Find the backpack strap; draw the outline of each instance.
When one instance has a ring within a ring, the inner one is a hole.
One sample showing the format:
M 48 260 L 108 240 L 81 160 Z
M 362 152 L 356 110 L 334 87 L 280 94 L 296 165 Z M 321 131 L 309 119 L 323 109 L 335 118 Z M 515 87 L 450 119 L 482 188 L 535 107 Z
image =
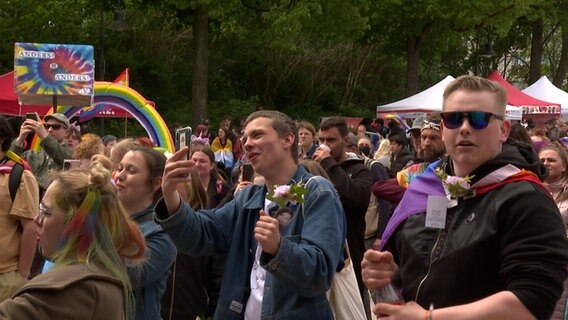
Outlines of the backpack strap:
M 13 166 L 10 174 L 9 181 L 9 189 L 10 195 L 12 202 L 14 202 L 21 180 L 24 170 L 24 166 L 21 164 L 16 162 Z

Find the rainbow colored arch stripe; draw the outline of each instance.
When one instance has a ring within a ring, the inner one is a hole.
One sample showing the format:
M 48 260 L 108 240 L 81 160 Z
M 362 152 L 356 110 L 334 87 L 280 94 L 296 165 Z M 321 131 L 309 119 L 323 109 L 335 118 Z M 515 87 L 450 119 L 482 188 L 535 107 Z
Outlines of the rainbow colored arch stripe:
M 146 131 L 153 142 L 158 146 L 172 153 L 174 152 L 174 143 L 170 132 L 166 124 L 163 119 L 153 106 L 148 103 L 146 99 L 135 90 L 129 87 L 123 86 L 119 84 L 108 82 L 96 81 L 94 87 L 94 102 L 92 107 L 96 107 L 99 105 L 111 105 L 125 110 L 131 114 L 142 126 Z M 69 118 L 80 112 L 83 107 L 59 107 L 59 112 L 63 113 Z

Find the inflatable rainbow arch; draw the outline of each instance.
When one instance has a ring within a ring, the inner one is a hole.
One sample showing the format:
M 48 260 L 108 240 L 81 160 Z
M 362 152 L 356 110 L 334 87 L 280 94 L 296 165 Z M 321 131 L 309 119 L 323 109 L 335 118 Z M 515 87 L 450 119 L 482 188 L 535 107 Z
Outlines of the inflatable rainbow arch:
M 172 153 L 174 152 L 174 146 L 171 134 L 163 119 L 153 106 L 148 103 L 146 99 L 135 90 L 129 87 L 114 83 L 109 82 L 97 81 L 94 86 L 94 101 L 92 107 L 96 107 L 99 105 L 111 105 L 122 109 L 130 113 L 142 126 L 146 131 L 150 139 L 158 146 Z M 70 118 L 80 112 L 83 107 L 59 107 L 58 111 Z

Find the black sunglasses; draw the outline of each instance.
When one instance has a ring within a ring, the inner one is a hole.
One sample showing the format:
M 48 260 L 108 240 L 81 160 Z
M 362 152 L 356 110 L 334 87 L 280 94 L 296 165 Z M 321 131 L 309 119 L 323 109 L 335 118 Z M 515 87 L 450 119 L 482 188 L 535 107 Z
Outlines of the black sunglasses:
M 60 124 L 51 124 L 47 123 L 45 124 L 44 125 L 45 129 L 48 130 L 51 128 L 55 129 L 53 130 L 58 130 L 62 128 L 64 126 Z
M 488 126 L 490 118 L 493 117 L 499 120 L 505 120 L 502 116 L 494 114 L 489 112 L 477 111 L 470 111 L 468 112 L 442 112 L 441 117 L 443 121 L 444 126 L 449 129 L 456 129 L 462 126 L 464 119 L 467 118 L 469 125 L 473 128 L 477 130 L 485 129 Z

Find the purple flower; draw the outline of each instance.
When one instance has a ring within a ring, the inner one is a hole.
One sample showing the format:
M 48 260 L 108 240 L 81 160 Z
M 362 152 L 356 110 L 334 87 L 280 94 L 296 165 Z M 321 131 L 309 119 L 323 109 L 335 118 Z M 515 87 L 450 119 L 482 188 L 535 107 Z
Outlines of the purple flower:
M 460 187 L 464 189 L 468 189 L 468 190 L 470 189 L 470 185 L 467 180 L 466 180 L 462 178 L 461 177 L 459 182 L 458 182 Z
M 460 186 L 463 179 L 459 177 L 455 176 L 448 176 L 446 179 L 446 184 L 452 184 L 450 185 L 460 184 Z
M 275 188 L 274 193 L 274 197 L 277 198 L 281 198 L 285 196 L 289 193 L 290 187 L 289 185 L 282 185 Z

